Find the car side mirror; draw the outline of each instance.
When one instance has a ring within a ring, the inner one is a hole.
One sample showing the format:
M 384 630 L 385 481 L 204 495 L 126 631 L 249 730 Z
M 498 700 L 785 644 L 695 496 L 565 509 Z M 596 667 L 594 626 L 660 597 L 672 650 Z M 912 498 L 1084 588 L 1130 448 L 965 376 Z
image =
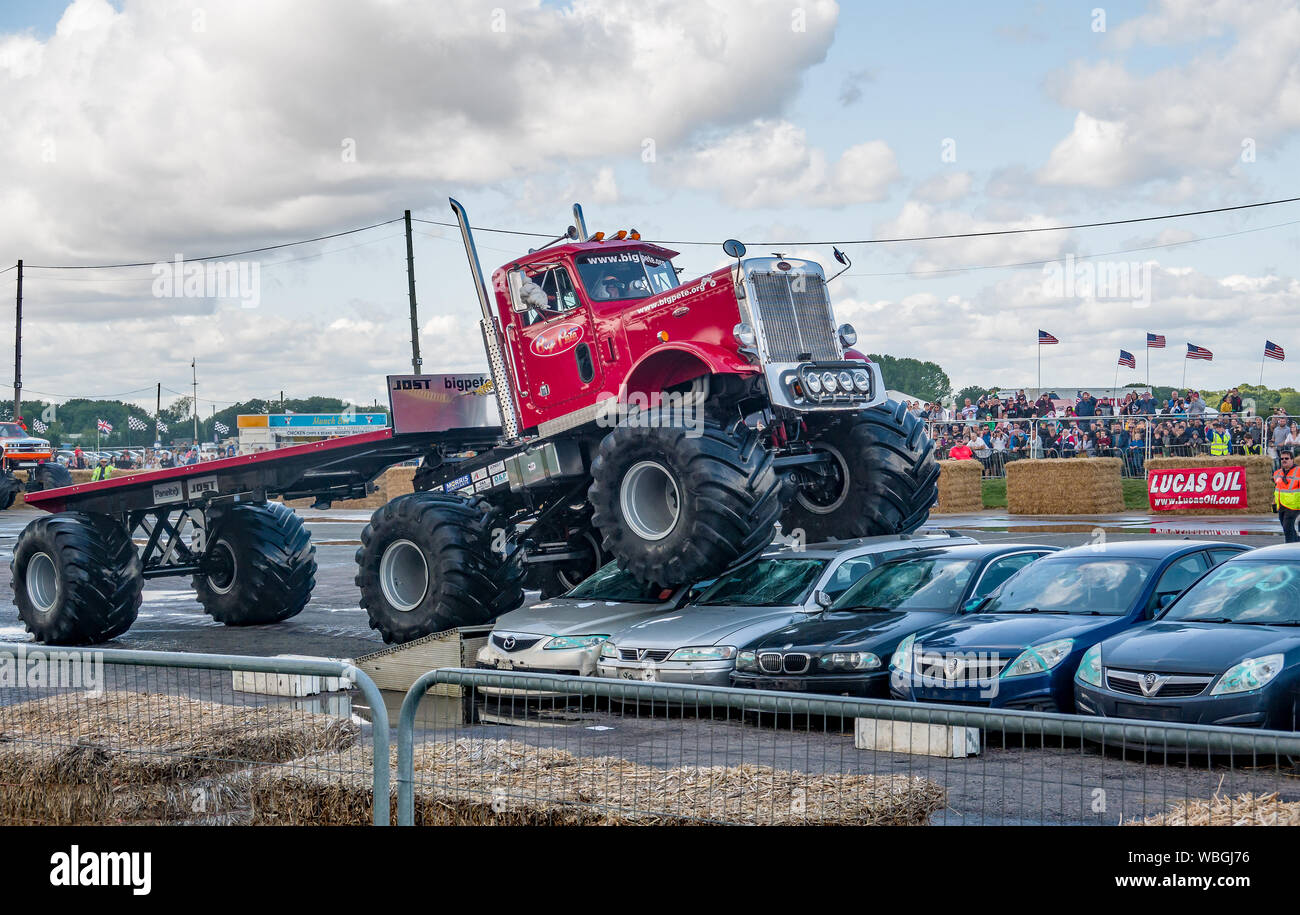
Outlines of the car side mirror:
M 817 590 L 814 595 L 814 600 L 817 605 L 823 609 L 829 609 L 833 602 L 831 595 L 824 590 Z
M 983 606 L 987 599 L 983 597 L 977 597 L 969 600 L 964 603 L 961 609 L 961 613 L 972 613 L 977 612 L 980 607 Z
M 1158 608 L 1162 610 L 1168 607 L 1175 600 L 1177 595 L 1171 593 L 1161 594 L 1158 600 Z

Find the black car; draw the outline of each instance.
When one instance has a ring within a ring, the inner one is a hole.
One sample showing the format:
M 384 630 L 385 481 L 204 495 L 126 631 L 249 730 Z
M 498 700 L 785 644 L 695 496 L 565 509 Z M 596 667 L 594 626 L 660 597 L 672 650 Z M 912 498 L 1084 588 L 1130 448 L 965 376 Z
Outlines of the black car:
M 901 640 L 912 633 L 963 613 L 1025 566 L 1059 549 L 1053 546 L 1002 543 L 953 546 L 925 550 L 879 566 L 848 590 L 825 612 L 793 624 L 741 648 L 731 682 L 738 687 L 889 698 L 889 657 Z
M 1110 717 L 1285 730 L 1300 730 L 1300 544 L 1283 544 L 1248 552 L 1216 567 L 1183 593 L 1157 620 L 1114 636 L 1091 648 L 1082 658 L 1074 683 L 1077 708 L 1081 713 Z

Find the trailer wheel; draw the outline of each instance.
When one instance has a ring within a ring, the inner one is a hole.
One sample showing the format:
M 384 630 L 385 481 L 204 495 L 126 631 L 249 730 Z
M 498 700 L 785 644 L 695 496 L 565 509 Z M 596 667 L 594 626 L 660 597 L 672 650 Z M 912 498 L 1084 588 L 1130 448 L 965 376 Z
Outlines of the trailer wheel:
M 78 645 L 103 643 L 127 631 L 138 615 L 144 581 L 141 561 L 123 525 L 109 516 L 76 512 L 63 512 L 39 518 L 27 525 L 15 544 L 11 567 L 11 583 L 20 617 L 28 630 L 40 642 L 52 645 Z
M 908 412 L 905 404 L 889 400 L 880 407 L 868 409 L 834 424 L 813 440 L 813 448 L 830 454 L 832 461 L 823 473 L 802 475 L 797 493 L 781 519 L 785 534 L 801 528 L 808 542 L 913 532 L 925 522 L 936 499 L 939 468 L 922 420 Z
M 422 636 L 463 626 L 485 623 L 518 606 L 524 600 L 517 563 L 507 567 L 493 533 L 496 517 L 489 503 L 449 493 L 421 492 L 398 497 L 377 510 L 361 535 L 362 545 L 356 552 L 358 571 L 355 581 L 361 592 L 361 605 L 368 613 L 371 628 L 378 630 L 386 643 L 403 643 Z
M 36 466 L 29 474 L 29 479 L 27 485 L 27 491 L 32 492 L 72 485 L 73 479 L 68 468 L 56 462 L 44 462 Z
M 587 494 L 593 507 L 593 524 L 601 533 L 605 550 L 639 580 L 667 587 L 698 582 L 753 559 L 768 545 L 789 490 L 757 433 L 740 424 L 731 430 L 707 420 L 697 435 L 681 427 L 656 427 L 653 417 L 642 425 L 617 427 L 605 436 L 591 469 L 592 483 Z
M 18 494 L 23 488 L 22 482 L 18 480 L 12 471 L 6 470 L 0 473 L 0 511 L 6 510 L 12 506 Z
M 283 503 L 269 502 L 261 505 L 237 504 L 217 523 L 205 562 L 207 570 L 191 579 L 199 602 L 214 620 L 232 626 L 280 623 L 300 613 L 311 597 L 317 566 L 309 532 L 298 515 Z

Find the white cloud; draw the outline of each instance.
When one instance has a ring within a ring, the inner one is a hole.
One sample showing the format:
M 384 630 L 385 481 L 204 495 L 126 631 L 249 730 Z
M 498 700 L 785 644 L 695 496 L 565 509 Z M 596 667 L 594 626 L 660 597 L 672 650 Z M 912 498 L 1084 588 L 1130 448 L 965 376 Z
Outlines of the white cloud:
M 1014 235 L 994 235 L 909 244 L 904 250 L 914 256 L 910 269 L 918 272 L 952 269 L 957 267 L 1011 263 L 1054 257 L 1062 250 L 1068 238 L 1068 232 L 1040 232 Z M 897 217 L 881 226 L 876 233 L 879 237 L 939 236 L 1057 225 L 1057 221 L 1043 214 L 1038 214 L 1003 220 L 981 219 L 965 211 L 940 208 L 924 202 L 909 200 L 902 207 Z
M 973 175 L 967 171 L 951 171 L 936 174 L 917 187 L 913 193 L 914 198 L 931 203 L 945 203 L 960 199 L 968 195 L 972 187 Z

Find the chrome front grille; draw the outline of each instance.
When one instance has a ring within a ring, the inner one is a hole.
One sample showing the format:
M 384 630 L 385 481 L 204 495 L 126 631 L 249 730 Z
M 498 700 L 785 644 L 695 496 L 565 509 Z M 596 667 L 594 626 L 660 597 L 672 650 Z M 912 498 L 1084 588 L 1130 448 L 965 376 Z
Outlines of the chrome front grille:
M 808 653 L 796 652 L 782 654 L 778 652 L 763 652 L 758 655 L 758 665 L 761 672 L 772 674 L 784 673 L 789 674 L 802 674 L 808 671 L 811 661 L 811 657 Z
M 1197 675 L 1169 675 L 1120 670 L 1106 670 L 1106 685 L 1111 690 L 1122 694 L 1164 699 L 1177 698 L 1188 698 L 1200 695 L 1213 680 L 1213 676 Z
M 782 657 L 780 653 L 772 652 L 767 652 L 759 654 L 758 661 L 760 670 L 766 673 L 780 673 L 782 670 Z
M 620 648 L 620 659 L 626 661 L 650 661 L 658 663 L 667 659 L 671 653 L 671 649 L 654 649 Z
M 750 305 L 755 311 L 769 360 L 778 363 L 808 361 L 838 361 L 843 357 L 837 345 L 831 306 L 823 277 L 814 273 L 752 273 Z

